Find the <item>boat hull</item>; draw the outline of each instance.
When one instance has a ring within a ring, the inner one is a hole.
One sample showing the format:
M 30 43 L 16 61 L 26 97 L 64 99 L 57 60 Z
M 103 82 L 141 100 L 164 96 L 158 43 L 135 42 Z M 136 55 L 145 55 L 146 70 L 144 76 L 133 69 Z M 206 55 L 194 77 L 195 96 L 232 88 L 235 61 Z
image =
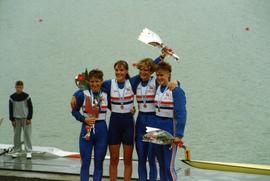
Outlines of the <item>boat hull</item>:
M 236 163 L 218 162 L 207 161 L 195 160 L 181 160 L 185 163 L 193 167 L 202 169 L 215 170 L 225 171 L 234 172 L 248 173 L 253 174 L 270 175 L 270 165 L 266 165 L 250 164 Z

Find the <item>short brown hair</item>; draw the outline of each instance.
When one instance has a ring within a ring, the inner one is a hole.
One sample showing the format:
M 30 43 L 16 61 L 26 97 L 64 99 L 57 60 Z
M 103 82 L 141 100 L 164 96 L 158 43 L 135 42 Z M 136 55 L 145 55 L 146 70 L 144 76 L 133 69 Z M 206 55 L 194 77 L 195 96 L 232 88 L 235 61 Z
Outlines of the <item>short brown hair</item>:
M 23 86 L 24 85 L 23 81 L 19 80 L 17 82 L 16 80 L 15 86 Z
M 128 72 L 129 68 L 128 63 L 124 60 L 120 60 L 116 61 L 114 65 L 114 69 L 117 68 L 115 67 L 120 65 L 123 66 Z M 129 79 L 130 77 L 128 73 L 127 72 L 126 79 Z
M 103 80 L 103 72 L 101 70 L 97 69 L 92 69 L 89 73 L 88 75 L 89 79 L 93 77 L 97 78 L 98 79 Z
M 157 67 L 158 66 L 154 63 L 153 59 L 149 58 L 143 58 L 145 59 L 141 59 L 136 65 L 136 68 L 139 69 L 140 69 L 144 66 L 147 66 L 150 70 L 151 73 L 155 72 L 155 71 Z
M 165 71 L 169 72 L 169 82 L 171 80 L 171 76 L 172 68 L 170 64 L 166 62 L 163 61 L 159 63 L 157 68 L 156 71 L 162 70 L 160 71 Z
M 163 61 L 159 63 L 156 69 L 156 71 L 160 70 L 167 71 L 170 73 L 172 72 L 172 68 L 170 64 L 166 62 Z

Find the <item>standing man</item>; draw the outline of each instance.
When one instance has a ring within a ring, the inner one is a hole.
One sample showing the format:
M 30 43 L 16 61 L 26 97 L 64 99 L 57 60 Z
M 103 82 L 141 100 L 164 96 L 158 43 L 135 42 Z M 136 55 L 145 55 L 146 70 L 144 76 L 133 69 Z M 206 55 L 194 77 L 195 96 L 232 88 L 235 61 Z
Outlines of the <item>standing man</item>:
M 15 85 L 16 92 L 10 96 L 9 103 L 9 112 L 10 120 L 14 129 L 14 154 L 12 154 L 12 157 L 15 158 L 19 156 L 19 152 L 23 151 L 22 150 L 21 145 L 21 131 L 23 128 L 24 138 L 24 142 L 27 160 L 32 158 L 31 150 L 32 152 L 31 135 L 31 121 L 33 113 L 33 108 L 30 96 L 27 93 L 23 92 L 24 87 L 23 82 L 23 81 L 17 81 Z

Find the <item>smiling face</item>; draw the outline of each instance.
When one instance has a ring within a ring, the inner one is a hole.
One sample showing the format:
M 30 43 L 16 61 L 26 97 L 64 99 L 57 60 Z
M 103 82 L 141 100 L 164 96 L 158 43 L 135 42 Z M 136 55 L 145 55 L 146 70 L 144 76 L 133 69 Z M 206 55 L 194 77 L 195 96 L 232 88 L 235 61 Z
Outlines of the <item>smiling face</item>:
M 97 69 L 94 69 L 90 71 L 89 74 L 89 86 L 92 91 L 98 93 L 96 92 L 100 92 L 103 82 L 103 72 L 101 70 Z
M 94 92 L 99 92 L 101 89 L 103 82 L 103 80 L 96 77 L 92 77 L 89 79 L 89 83 L 90 89 Z
M 166 70 L 164 70 L 160 69 L 156 71 L 156 76 L 157 82 L 160 84 L 158 85 L 165 86 L 169 83 L 170 76 L 170 72 Z
M 151 75 L 150 67 L 145 64 L 143 65 L 139 68 L 139 74 L 140 78 L 144 81 L 146 81 L 150 79 Z
M 128 73 L 128 70 L 124 67 L 125 66 L 121 64 L 117 64 L 114 69 L 115 69 L 115 75 L 116 79 L 118 82 L 122 82 L 125 81 L 127 73 Z
M 142 81 L 147 81 L 151 78 L 151 74 L 155 71 L 157 66 L 154 62 L 153 59 L 149 58 L 146 58 L 142 59 L 137 63 L 136 64 L 137 69 L 139 69 L 139 75 Z

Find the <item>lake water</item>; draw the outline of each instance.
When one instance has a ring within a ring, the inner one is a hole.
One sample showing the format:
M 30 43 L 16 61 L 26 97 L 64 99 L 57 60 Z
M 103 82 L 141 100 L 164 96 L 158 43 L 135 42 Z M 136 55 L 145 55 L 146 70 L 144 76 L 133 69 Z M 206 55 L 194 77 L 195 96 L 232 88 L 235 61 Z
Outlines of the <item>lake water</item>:
M 0 128 L 0 143 L 12 143 L 13 131 L 8 118 L 8 103 L 9 95 L 14 92 L 14 82 L 20 79 L 25 82 L 25 91 L 31 95 L 34 107 L 33 128 L 33 145 L 44 146 L 52 146 L 71 151 L 78 151 L 78 139 L 80 124 L 71 116 L 69 102 L 72 94 L 77 89 L 74 83 L 74 76 L 86 69 L 99 68 L 104 71 L 106 80 L 114 77 L 113 65 L 116 60 L 122 59 L 127 60 L 130 64 L 144 57 L 150 57 L 154 58 L 159 54 L 159 50 L 139 42 L 137 38 L 142 29 L 146 27 L 158 33 L 166 44 L 174 49 L 181 59 L 180 64 L 170 58 L 166 59 L 173 65 L 173 79 L 178 79 L 186 93 L 188 117 L 184 138 L 185 144 L 191 149 L 192 159 L 265 164 L 270 164 L 270 50 L 270 1 L 266 0 L 255 1 L 249 0 L 224 0 L 220 1 L 202 0 L 187 1 L 179 0 L 163 1 L 159 0 L 137 1 L 116 0 L 110 1 L 98 0 L 90 1 L 86 0 L 74 1 L 57 0 L 53 1 L 45 0 L 40 1 L 30 0 L 0 0 L 0 117 L 6 118 Z M 129 72 L 134 75 L 138 71 L 132 67 Z M 177 157 L 182 157 L 184 152 L 179 152 Z

